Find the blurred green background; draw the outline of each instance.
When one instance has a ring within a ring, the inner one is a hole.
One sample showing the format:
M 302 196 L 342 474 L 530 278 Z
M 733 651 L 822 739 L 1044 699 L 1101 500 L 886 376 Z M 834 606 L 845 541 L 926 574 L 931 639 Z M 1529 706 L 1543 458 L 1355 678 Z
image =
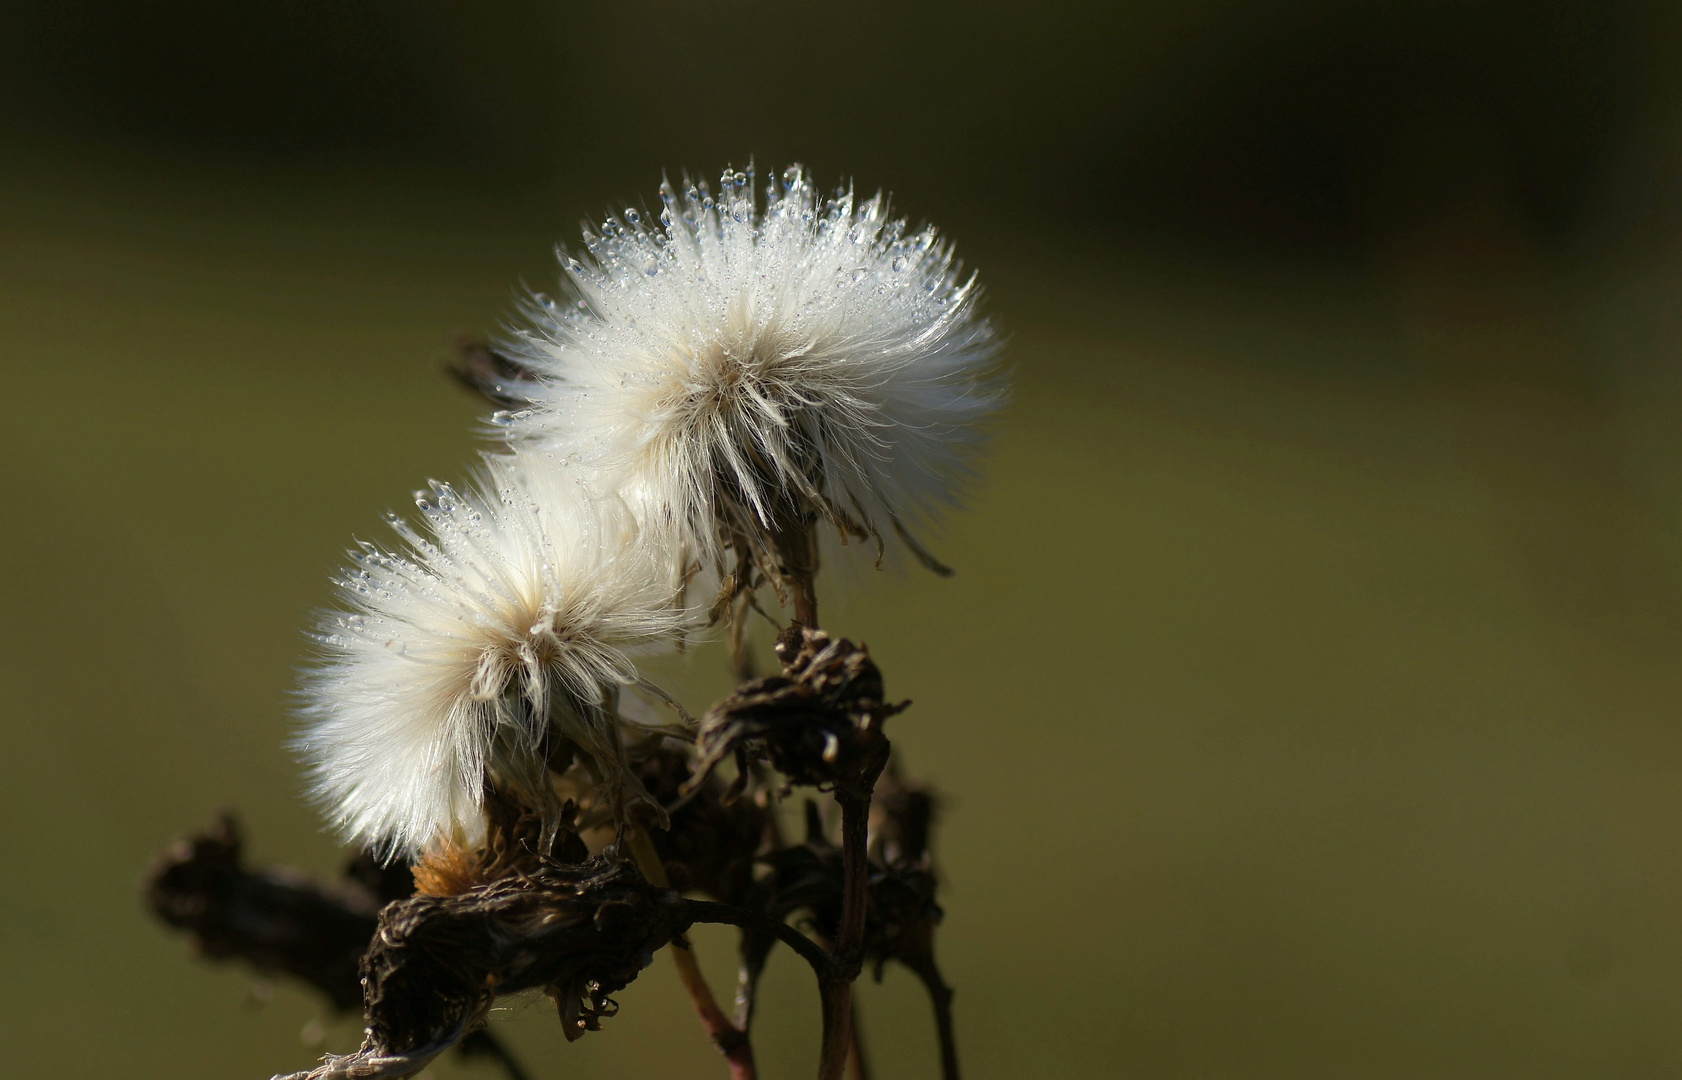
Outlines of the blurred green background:
M 1682 10 L 1630 0 L 1379 3 L 679 3 L 13 0 L 0 9 L 0 722 L 0 1019 L 9 1076 L 256 1077 L 309 1064 L 316 1001 L 283 985 L 261 1006 L 246 972 L 200 962 L 142 911 L 136 886 L 152 854 L 226 803 L 245 815 L 254 857 L 330 872 L 343 856 L 305 805 L 283 743 L 305 626 L 352 536 L 376 537 L 423 479 L 465 474 L 481 407 L 441 374 L 454 334 L 495 332 L 521 283 L 552 285 L 551 244 L 576 238 L 578 218 L 650 198 L 661 172 L 803 161 L 941 224 L 987 283 L 1018 386 L 970 510 L 937 539 L 957 579 L 852 568 L 826 585 L 831 625 L 868 641 L 910 710 L 892 728 L 907 765 L 946 790 L 944 952 L 969 1077 L 1663 1077 L 1682 1064 Z M 600 1034 L 568 1046 L 544 1003 L 516 1004 L 498 1020 L 538 1077 L 722 1076 L 663 958 Z M 863 1019 L 881 1080 L 934 1075 L 934 1037 L 908 977 L 863 989 Z M 785 955 L 775 962 L 759 1043 L 767 1078 L 807 1076 L 815 1056 L 815 993 Z M 672 673 L 696 706 L 725 685 L 714 650 Z M 328 1022 L 329 1049 L 356 1043 L 354 1021 Z M 727 983 L 726 937 L 701 942 Z M 445 1060 L 430 1076 L 494 1076 Z

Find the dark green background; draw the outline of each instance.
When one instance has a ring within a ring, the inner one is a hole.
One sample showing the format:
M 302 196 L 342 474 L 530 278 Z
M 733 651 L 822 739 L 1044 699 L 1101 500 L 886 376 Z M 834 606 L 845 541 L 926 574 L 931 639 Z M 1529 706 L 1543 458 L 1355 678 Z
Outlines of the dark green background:
M 247 974 L 202 963 L 143 914 L 135 887 L 151 854 L 226 803 L 241 808 L 257 857 L 328 871 L 341 856 L 306 806 L 283 745 L 304 627 L 344 549 L 427 477 L 460 478 L 472 462 L 477 404 L 440 375 L 454 333 L 495 330 L 518 283 L 551 284 L 550 247 L 586 215 L 650 198 L 661 171 L 802 160 L 940 223 L 987 282 L 1019 388 L 972 504 L 936 545 L 961 571 L 952 581 L 852 567 L 825 584 L 831 624 L 870 643 L 910 710 L 892 728 L 909 765 L 948 791 L 944 948 L 969 1077 L 1664 1077 L 1682 1068 L 1682 231 L 1682 20 L 1661 3 L 713 4 L 14 2 L 0 12 L 0 364 L 0 1024 L 9 1076 L 259 1077 L 312 1060 L 299 1035 L 318 1005 L 284 986 L 259 1010 Z M 663 958 L 629 992 L 607 1030 L 569 1047 L 541 1001 L 499 1019 L 539 1077 L 721 1076 Z M 899 974 L 863 992 L 863 1017 L 882 1080 L 932 1075 L 935 1049 L 918 993 Z M 807 1076 L 815 1056 L 815 993 L 786 957 L 774 967 L 759 1051 L 767 1078 Z M 664 669 L 697 707 L 725 684 L 713 650 Z M 356 1042 L 346 1020 L 328 1026 L 330 1048 Z M 726 940 L 702 943 L 726 983 Z M 432 1076 L 491 1076 L 443 1061 Z

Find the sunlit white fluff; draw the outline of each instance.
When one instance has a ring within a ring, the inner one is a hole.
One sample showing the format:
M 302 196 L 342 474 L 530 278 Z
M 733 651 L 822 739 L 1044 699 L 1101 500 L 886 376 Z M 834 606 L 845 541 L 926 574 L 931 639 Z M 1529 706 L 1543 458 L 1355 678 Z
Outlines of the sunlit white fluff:
M 715 556 L 720 515 L 742 517 L 766 530 L 785 509 L 827 518 L 845 532 L 901 536 L 954 498 L 985 416 L 1001 403 L 1001 386 L 989 375 L 996 337 L 976 311 L 979 290 L 932 227 L 911 231 L 889 212 L 883 195 L 857 203 L 849 189 L 822 200 L 800 168 L 794 166 L 759 199 L 752 172 L 725 172 L 716 198 L 704 182 L 682 193 L 663 183 L 658 224 L 630 209 L 585 232 L 587 255 L 562 257 L 571 297 L 562 305 L 539 296 L 510 351 L 532 378 L 503 389 L 531 405 L 496 416 L 516 440 L 535 440 L 588 467 L 635 507 L 646 525 L 676 526 L 682 539 Z
M 383 852 L 419 853 L 441 838 L 473 838 L 482 823 L 479 808 L 488 779 L 523 796 L 528 805 L 553 810 L 544 754 L 562 738 L 582 749 L 612 804 L 641 789 L 623 769 L 616 706 L 619 690 L 639 680 L 631 656 L 671 642 L 682 621 L 672 606 L 668 576 L 633 538 L 627 517 L 582 497 L 571 471 L 531 454 L 491 457 L 476 485 L 460 492 L 438 482 L 418 498 L 425 530 L 391 517 L 403 543 L 395 552 L 364 543 L 337 581 L 349 610 L 326 617 L 319 637 L 327 654 L 305 684 L 307 726 L 295 742 L 309 766 L 314 793 L 346 836 Z

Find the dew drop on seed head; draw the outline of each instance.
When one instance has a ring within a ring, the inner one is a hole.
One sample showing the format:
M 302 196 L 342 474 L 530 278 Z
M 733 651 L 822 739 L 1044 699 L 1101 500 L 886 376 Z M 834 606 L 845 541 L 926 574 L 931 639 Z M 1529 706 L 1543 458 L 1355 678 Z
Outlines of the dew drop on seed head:
M 641 225 L 641 217 L 640 212 L 633 208 L 627 208 L 625 212 L 625 219 L 633 226 Z

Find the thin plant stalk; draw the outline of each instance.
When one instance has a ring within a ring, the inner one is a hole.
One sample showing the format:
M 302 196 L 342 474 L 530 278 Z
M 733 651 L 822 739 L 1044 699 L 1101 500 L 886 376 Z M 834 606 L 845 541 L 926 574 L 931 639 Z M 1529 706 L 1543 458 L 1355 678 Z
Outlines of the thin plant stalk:
M 815 520 L 808 515 L 801 515 L 792 508 L 784 508 L 772 532 L 773 545 L 779 565 L 779 574 L 791 595 L 795 621 L 811 629 L 819 628 L 815 581 L 818 565 Z
M 823 1046 L 820 1058 L 819 1080 L 841 1080 L 851 1048 L 852 984 L 860 969 L 863 955 L 868 877 L 867 846 L 870 796 L 837 791 L 835 796 L 842 812 L 843 897 L 840 923 L 834 947 L 835 969 L 822 983 L 823 1025 Z
M 851 1007 L 851 1042 L 849 1058 L 849 1080 L 870 1080 L 870 1072 L 858 1012 L 857 998 L 855 994 Z
M 751 1043 L 745 1031 L 733 1024 L 720 1007 L 699 965 L 693 950 L 686 943 L 674 942 L 670 952 L 681 981 L 709 1035 L 728 1062 L 733 1080 L 757 1080 Z M 670 888 L 670 882 L 663 864 L 645 828 L 638 828 L 631 832 L 629 839 L 631 851 L 640 869 L 650 883 L 661 888 Z
M 925 987 L 934 1008 L 940 1050 L 942 1080 L 960 1080 L 952 1007 L 953 991 L 943 980 L 931 957 L 913 967 L 914 972 Z

